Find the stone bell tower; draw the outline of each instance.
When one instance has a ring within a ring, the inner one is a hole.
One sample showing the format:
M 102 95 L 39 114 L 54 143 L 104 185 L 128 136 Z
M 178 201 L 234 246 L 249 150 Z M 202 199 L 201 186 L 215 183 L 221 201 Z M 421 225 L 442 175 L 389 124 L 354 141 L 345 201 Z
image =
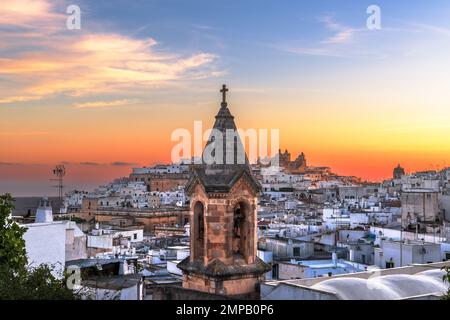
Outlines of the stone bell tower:
M 190 256 L 180 262 L 178 266 L 183 272 L 183 287 L 189 289 L 241 298 L 259 299 L 259 283 L 265 273 L 272 269 L 256 256 L 257 252 L 257 201 L 261 186 L 253 176 L 232 116 L 226 102 L 226 94 L 228 90 L 224 84 L 221 91 L 223 95 L 222 103 L 214 124 L 215 135 L 212 133 L 205 147 L 201 163 L 193 165 L 191 178 L 186 187 L 186 191 L 190 198 Z M 213 163 L 206 161 L 206 151 L 214 144 L 212 155 L 216 157 Z M 233 132 L 235 136 L 231 139 L 227 140 L 225 136 Z M 223 134 L 223 140 L 218 139 L 217 133 Z

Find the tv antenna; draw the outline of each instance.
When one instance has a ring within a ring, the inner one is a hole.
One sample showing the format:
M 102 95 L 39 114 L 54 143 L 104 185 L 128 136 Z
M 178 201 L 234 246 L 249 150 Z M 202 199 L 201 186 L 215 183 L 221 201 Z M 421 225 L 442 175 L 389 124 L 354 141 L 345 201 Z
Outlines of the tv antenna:
M 65 169 L 64 165 L 56 165 L 54 169 L 53 168 L 53 173 L 56 177 L 55 179 L 51 179 L 52 181 L 56 181 L 59 183 L 55 186 L 52 186 L 58 189 L 58 195 L 60 208 L 62 208 L 63 204 L 63 186 L 64 188 L 63 181 L 63 176 L 64 178 L 66 172 Z

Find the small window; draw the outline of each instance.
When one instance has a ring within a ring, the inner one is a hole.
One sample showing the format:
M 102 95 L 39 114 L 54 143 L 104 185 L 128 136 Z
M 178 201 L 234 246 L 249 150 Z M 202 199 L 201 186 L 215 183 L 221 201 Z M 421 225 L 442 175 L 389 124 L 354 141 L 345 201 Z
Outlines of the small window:
M 133 237 L 134 235 L 134 240 L 137 240 L 137 233 L 134 233 Z

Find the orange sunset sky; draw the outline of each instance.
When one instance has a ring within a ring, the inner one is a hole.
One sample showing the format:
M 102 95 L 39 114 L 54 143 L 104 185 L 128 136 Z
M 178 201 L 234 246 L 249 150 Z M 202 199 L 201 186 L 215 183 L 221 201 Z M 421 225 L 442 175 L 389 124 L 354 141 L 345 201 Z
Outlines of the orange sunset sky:
M 193 130 L 194 120 L 202 120 L 204 129 L 211 127 L 220 104 L 220 86 L 225 82 L 230 89 L 228 96 L 229 107 L 239 128 L 280 129 L 280 148 L 289 150 L 294 158 L 303 151 L 310 165 L 329 166 L 337 173 L 375 181 L 390 177 L 398 162 L 409 172 L 450 166 L 450 4 L 445 1 L 431 1 L 426 4 L 380 1 L 383 22 L 381 30 L 366 30 L 367 1 L 356 1 L 351 5 L 336 1 L 301 1 L 281 4 L 268 0 L 262 8 L 254 1 L 209 2 L 155 1 L 78 1 L 82 14 L 82 30 L 67 30 L 66 25 L 66 1 L 34 0 L 13 0 L 0 3 L 0 193 L 11 192 L 15 195 L 36 195 L 57 193 L 51 187 L 51 167 L 62 162 L 67 167 L 66 188 L 91 188 L 129 173 L 132 167 L 169 162 L 172 148 L 176 143 L 170 140 L 171 133 L 178 128 Z

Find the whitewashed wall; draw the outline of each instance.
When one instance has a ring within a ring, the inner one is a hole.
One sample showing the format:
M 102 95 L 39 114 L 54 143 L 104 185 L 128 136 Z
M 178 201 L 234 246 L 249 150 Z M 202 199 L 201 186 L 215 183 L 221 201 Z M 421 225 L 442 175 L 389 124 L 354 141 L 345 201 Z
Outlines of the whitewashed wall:
M 55 222 L 51 223 L 36 223 L 24 225 L 27 229 L 27 230 L 23 237 L 25 241 L 28 261 L 31 266 L 36 266 L 43 263 L 52 264 L 59 264 L 57 269 L 54 271 L 63 271 L 65 260 L 66 227 L 65 222 Z

